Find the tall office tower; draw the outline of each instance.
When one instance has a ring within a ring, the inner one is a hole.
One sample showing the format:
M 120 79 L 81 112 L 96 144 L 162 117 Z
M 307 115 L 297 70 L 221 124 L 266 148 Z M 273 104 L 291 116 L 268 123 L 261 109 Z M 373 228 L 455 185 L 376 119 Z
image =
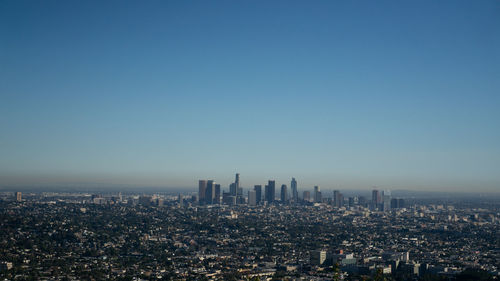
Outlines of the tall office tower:
M 237 192 L 236 184 L 235 183 L 231 183 L 230 186 L 230 192 L 229 192 L 232 196 L 236 196 Z
M 374 189 L 372 192 L 372 204 L 374 209 L 376 209 L 378 208 L 380 203 L 381 203 L 381 199 L 380 194 L 378 190 Z
M 240 185 L 240 174 L 238 173 L 235 174 L 235 179 L 233 193 L 234 191 L 233 195 L 237 197 L 236 198 L 237 204 L 244 204 L 243 190 L 241 186 Z
M 320 188 L 319 186 L 315 186 L 314 189 L 314 202 L 318 203 L 322 202 L 322 197 L 321 193 Z
M 238 173 L 236 173 L 235 178 L 235 183 L 237 190 L 240 186 L 240 174 Z
M 287 187 L 284 183 L 281 187 L 281 201 L 282 203 L 286 203 L 288 200 L 287 191 Z
M 214 203 L 215 193 L 215 182 L 212 180 L 208 180 L 207 182 L 207 186 L 205 196 L 205 200 L 206 204 L 212 204 Z
M 339 190 L 334 190 L 333 195 L 333 203 L 334 207 L 335 207 L 339 208 L 343 206 L 343 197 Z
M 16 201 L 18 201 L 18 202 L 22 201 L 22 192 L 17 192 L 15 193 L 16 197 Z
M 292 200 L 295 202 L 299 201 L 298 200 L 298 199 L 297 182 L 295 178 L 292 178 L 291 183 L 291 190 Z
M 303 200 L 309 202 L 310 200 L 310 192 L 308 191 L 304 191 L 303 194 Z
M 255 190 L 252 190 L 248 191 L 248 205 L 252 206 L 256 206 L 257 204 L 256 192 Z
M 214 202 L 212 203 L 216 204 L 220 204 L 221 202 L 221 193 L 220 193 L 221 191 L 220 186 L 221 188 L 220 184 L 215 184 L 215 193 Z
M 261 202 L 262 198 L 262 186 L 260 185 L 256 185 L 255 184 L 254 189 L 256 193 L 256 203 L 259 204 Z
M 207 185 L 207 181 L 205 180 L 199 180 L 199 189 L 198 200 L 199 204 L 204 204 L 205 202 L 205 198 Z
M 268 183 L 269 184 L 265 186 L 265 198 L 268 203 L 271 203 L 275 201 L 275 181 L 273 180 L 269 180 Z
M 391 194 L 390 190 L 385 190 L 383 191 L 382 192 L 382 201 L 383 211 L 387 211 L 390 210 L 390 206 Z

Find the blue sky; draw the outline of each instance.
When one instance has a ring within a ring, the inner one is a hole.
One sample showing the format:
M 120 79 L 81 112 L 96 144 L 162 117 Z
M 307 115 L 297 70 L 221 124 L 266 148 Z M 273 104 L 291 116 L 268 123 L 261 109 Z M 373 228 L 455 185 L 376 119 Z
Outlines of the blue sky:
M 193 187 L 199 178 L 212 178 L 226 186 L 237 172 L 241 173 L 243 185 L 261 184 L 271 178 L 286 184 L 293 175 L 304 189 L 320 184 L 323 188 L 360 189 L 378 186 L 391 189 L 500 191 L 500 2 L 496 1 L 19 1 L 0 1 L 0 186 L 24 185 L 29 186 L 79 184 Z

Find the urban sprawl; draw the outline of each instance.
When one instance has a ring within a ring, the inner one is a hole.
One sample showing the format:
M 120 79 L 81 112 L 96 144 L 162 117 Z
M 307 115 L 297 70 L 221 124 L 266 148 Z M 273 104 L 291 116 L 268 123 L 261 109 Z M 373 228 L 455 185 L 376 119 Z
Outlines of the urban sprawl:
M 214 180 L 199 180 L 197 194 L 171 194 L 60 192 L 0 192 L 0 280 L 7 280 L 250 280 L 498 280 L 500 264 L 500 203 L 494 200 L 394 198 L 388 190 L 370 189 L 371 196 L 345 196 L 337 189 L 324 194 L 318 185 L 311 191 L 301 189 L 300 195 L 297 181 L 292 177 L 289 190 L 286 184 L 276 191 L 276 181 L 270 180 L 264 187 L 257 185 L 244 193 L 237 174 L 227 193 Z

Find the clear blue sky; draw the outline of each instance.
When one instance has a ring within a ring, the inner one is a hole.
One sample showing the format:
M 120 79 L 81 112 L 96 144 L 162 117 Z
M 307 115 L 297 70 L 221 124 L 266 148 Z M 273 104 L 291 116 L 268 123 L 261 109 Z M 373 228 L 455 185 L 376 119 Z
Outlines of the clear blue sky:
M 500 1 L 145 1 L 33 1 L 3 0 L 0 7 L 0 186 L 82 184 L 193 187 L 199 178 L 213 178 L 227 188 L 235 172 L 240 172 L 243 185 L 261 184 L 271 178 L 287 184 L 293 175 L 304 189 L 320 184 L 322 188 L 369 188 L 373 186 L 396 189 L 500 191 Z

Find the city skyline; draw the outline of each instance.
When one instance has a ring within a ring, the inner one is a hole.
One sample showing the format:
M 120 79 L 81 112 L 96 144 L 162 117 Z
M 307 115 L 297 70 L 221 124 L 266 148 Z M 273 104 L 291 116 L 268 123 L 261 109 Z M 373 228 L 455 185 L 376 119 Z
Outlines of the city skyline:
M 225 190 L 235 172 L 242 172 L 242 187 L 265 186 L 268 179 L 276 180 L 276 191 L 285 183 L 291 196 L 290 177 L 296 177 L 300 187 L 346 190 L 371 188 L 455 192 L 500 192 L 500 79 L 500 21 L 498 1 L 339 2 L 319 1 L 312 3 L 298 1 L 212 2 L 112 2 L 88 1 L 76 3 L 65 2 L 1 1 L 0 6 L 0 107 L 0 189 L 15 187 L 154 187 L 196 188 L 197 178 L 214 178 Z

